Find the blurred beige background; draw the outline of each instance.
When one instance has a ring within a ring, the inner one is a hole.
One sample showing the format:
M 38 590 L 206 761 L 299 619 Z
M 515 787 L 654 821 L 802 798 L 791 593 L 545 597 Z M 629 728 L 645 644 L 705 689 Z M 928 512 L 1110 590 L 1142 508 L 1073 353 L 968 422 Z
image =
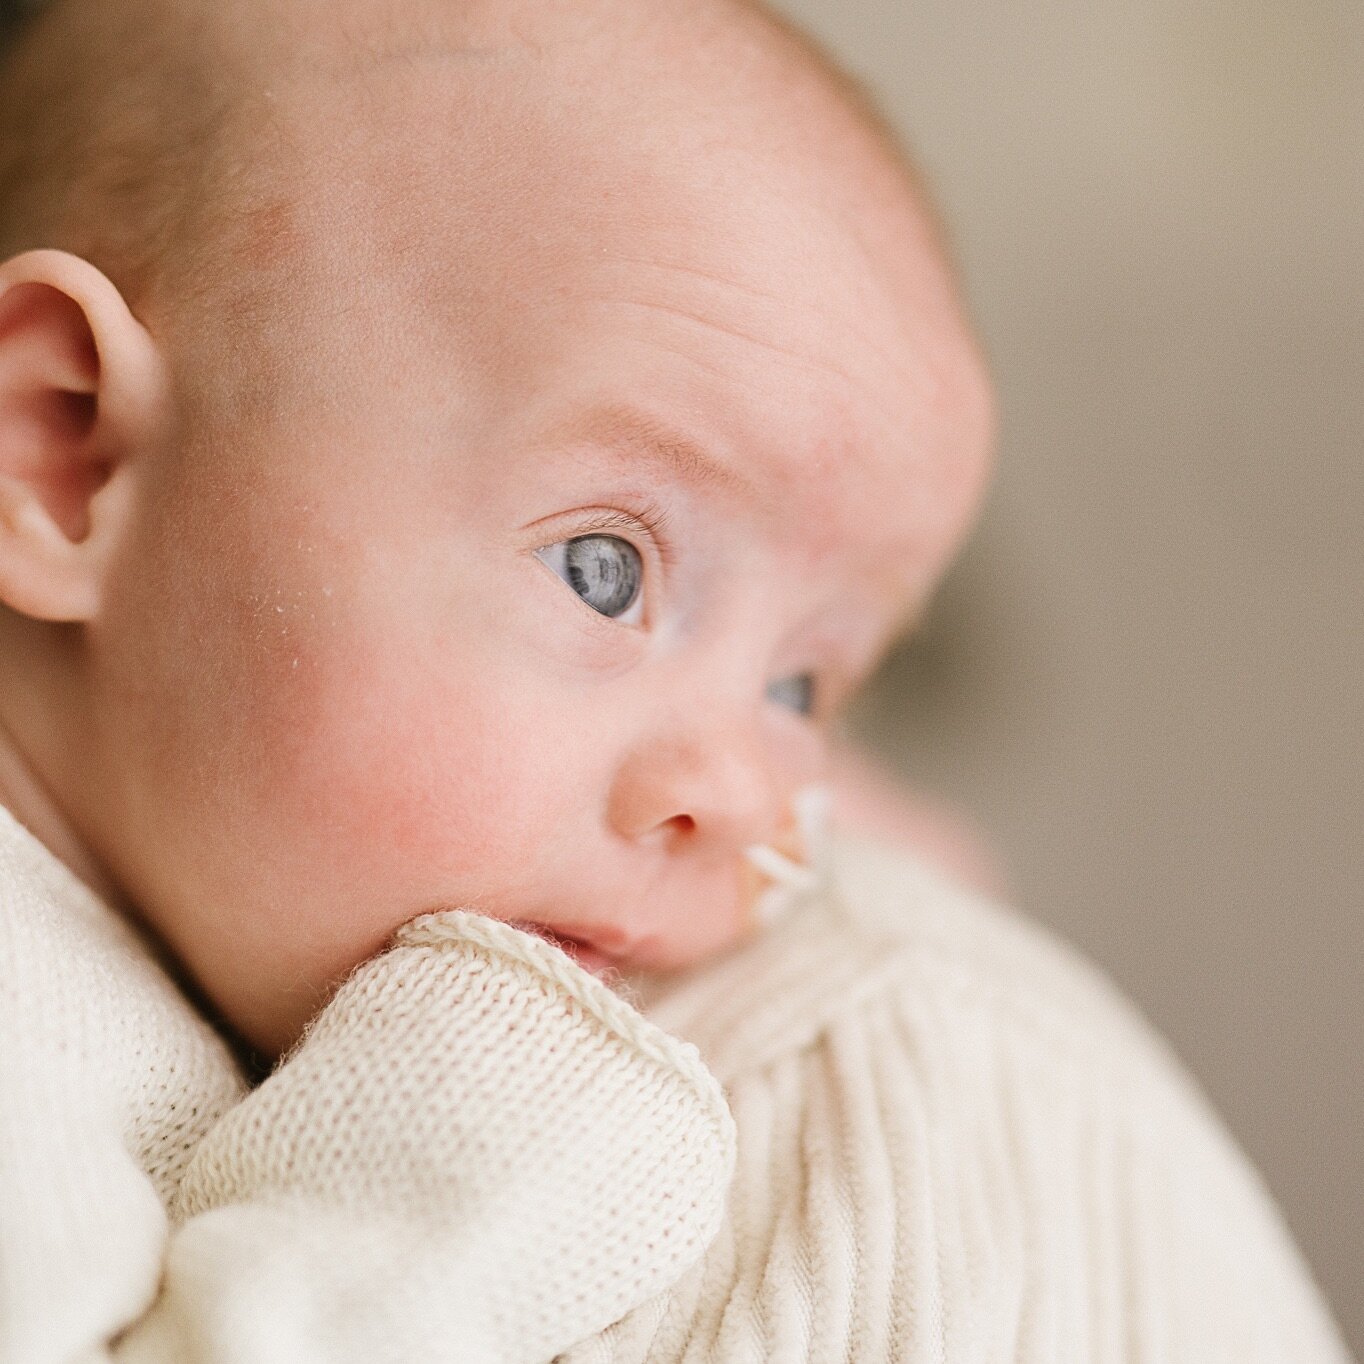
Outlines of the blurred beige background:
M 859 726 L 908 777 L 970 809 L 1003 855 L 1016 900 L 1103 964 L 1172 1041 L 1265 1177 L 1356 1352 L 1364 1356 L 1364 747 L 1364 549 L 1364 6 L 1356 0 L 1061 0 L 1030 6 L 987 0 L 778 0 L 869 83 L 918 151 L 951 225 L 1001 391 L 1004 420 L 1000 475 L 979 533 L 922 635 L 893 658 L 859 714 Z

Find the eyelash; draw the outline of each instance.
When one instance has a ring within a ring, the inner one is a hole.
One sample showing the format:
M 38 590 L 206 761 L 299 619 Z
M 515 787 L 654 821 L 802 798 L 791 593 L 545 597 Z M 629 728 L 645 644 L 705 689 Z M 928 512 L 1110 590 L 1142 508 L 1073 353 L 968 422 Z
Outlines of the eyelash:
M 653 542 L 664 569 L 670 570 L 674 563 L 672 543 L 669 534 L 672 519 L 671 514 L 651 499 L 643 499 L 632 513 L 618 511 L 591 522 L 576 532 L 576 536 L 608 533 L 619 530 L 637 533 L 642 529 Z

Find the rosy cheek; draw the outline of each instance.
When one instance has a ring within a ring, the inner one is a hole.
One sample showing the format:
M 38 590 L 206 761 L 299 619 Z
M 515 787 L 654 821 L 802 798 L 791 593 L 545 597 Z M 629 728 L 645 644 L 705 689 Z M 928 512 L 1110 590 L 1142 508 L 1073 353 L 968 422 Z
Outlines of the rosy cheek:
M 543 739 L 530 705 L 498 680 L 505 675 L 485 665 L 474 669 L 392 667 L 387 649 L 367 654 L 357 647 L 331 665 L 312 687 L 299 686 L 294 695 L 295 727 L 290 757 L 279 776 L 291 784 L 300 816 L 313 826 L 320 844 L 360 876 L 385 877 L 385 890 L 415 895 L 494 882 L 524 865 L 524 848 L 533 844 L 547 791 L 538 778 Z
M 222 688 L 226 704 L 240 715 L 223 762 L 238 766 L 264 816 L 255 832 L 293 846 L 294 864 L 322 867 L 316 896 L 343 895 L 351 918 L 426 910 L 432 897 L 502 893 L 532 884 L 537 855 L 547 868 L 582 792 L 584 765 L 597 749 L 574 731 L 561 680 L 567 672 L 533 585 L 498 573 L 483 581 L 478 565 L 425 558 L 418 549 L 374 563 L 338 552 L 266 564 L 259 581 L 290 588 L 234 589 L 233 664 Z

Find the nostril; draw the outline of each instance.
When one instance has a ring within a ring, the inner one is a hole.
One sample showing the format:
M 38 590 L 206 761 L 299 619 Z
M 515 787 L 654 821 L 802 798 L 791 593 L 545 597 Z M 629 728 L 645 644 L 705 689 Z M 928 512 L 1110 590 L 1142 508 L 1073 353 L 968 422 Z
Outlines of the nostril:
M 637 840 L 643 845 L 668 852 L 681 851 L 693 845 L 697 840 L 697 819 L 689 814 L 678 814 L 669 817 L 654 826 Z

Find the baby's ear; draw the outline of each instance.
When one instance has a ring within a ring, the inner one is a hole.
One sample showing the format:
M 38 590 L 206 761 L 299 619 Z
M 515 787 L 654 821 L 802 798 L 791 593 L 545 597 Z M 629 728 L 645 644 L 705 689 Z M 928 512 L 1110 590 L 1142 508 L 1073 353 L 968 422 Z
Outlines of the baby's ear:
M 87 621 L 98 611 L 107 568 L 130 515 L 135 456 L 158 434 L 166 407 L 164 366 L 154 341 L 131 313 L 117 288 L 94 266 L 62 251 L 40 250 L 17 256 L 0 267 L 0 601 L 22 614 L 49 621 Z

